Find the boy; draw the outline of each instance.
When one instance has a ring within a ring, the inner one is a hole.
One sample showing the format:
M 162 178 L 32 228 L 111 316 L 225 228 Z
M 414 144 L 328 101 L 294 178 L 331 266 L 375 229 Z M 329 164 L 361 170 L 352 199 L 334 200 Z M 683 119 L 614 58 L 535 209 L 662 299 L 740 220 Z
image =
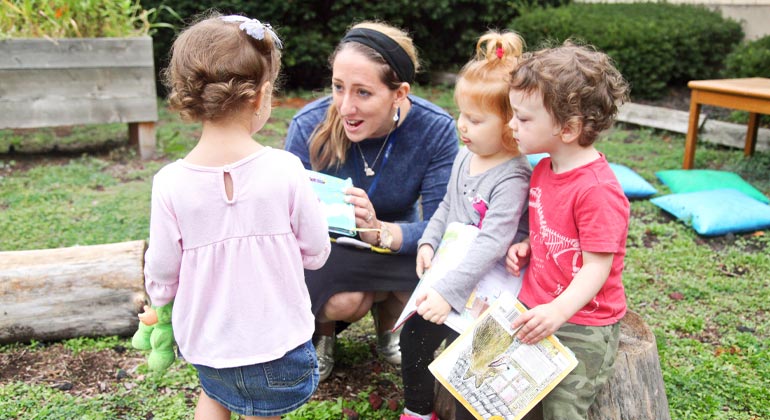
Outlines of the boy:
M 513 322 L 513 329 L 521 327 L 517 337 L 524 343 L 533 344 L 553 333 L 576 354 L 579 364 L 543 401 L 543 419 L 584 419 L 598 392 L 612 374 L 619 338 L 619 321 L 626 312 L 625 295 L 621 277 L 629 219 L 629 204 L 605 157 L 592 146 L 599 133 L 611 126 L 619 103 L 626 99 L 628 86 L 607 55 L 594 50 L 567 42 L 562 46 L 539 51 L 525 57 L 512 75 L 509 98 L 515 113 L 510 124 L 522 154 L 549 153 L 535 166 L 531 179 L 529 205 L 530 239 L 512 246 L 508 251 L 507 268 L 513 272 L 529 262 L 519 299 L 530 309 Z

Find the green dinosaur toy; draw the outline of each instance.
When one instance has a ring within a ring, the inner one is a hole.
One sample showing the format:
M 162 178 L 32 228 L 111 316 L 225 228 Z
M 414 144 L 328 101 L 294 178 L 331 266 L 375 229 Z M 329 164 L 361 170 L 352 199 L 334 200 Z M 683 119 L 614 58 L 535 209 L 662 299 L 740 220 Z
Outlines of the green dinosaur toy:
M 138 329 L 132 338 L 132 346 L 137 349 L 142 350 L 151 350 L 147 360 L 148 366 L 151 371 L 161 373 L 165 371 L 175 360 L 174 345 L 175 344 L 171 322 L 173 301 L 160 307 L 144 305 L 144 312 L 138 315 L 140 320 Z

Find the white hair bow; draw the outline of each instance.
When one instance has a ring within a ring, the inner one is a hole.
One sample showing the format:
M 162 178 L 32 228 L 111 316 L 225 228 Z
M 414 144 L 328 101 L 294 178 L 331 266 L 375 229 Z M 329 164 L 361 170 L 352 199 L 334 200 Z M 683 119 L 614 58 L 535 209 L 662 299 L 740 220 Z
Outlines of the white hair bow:
M 269 34 L 277 48 L 282 49 L 282 43 L 280 39 L 273 30 L 271 26 L 267 23 L 263 24 L 258 19 L 253 19 L 238 15 L 221 16 L 220 18 L 226 22 L 240 22 L 239 28 L 247 33 L 248 35 L 257 40 L 263 40 L 265 36 L 265 31 Z

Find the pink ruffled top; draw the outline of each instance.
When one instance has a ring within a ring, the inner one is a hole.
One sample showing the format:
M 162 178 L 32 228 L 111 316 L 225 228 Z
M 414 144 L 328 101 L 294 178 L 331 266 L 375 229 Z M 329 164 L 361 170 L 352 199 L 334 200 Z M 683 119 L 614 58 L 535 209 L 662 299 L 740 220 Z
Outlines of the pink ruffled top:
M 184 357 L 188 362 L 219 368 L 248 365 L 274 360 L 311 338 L 315 325 L 302 269 L 319 269 L 325 262 L 331 250 L 327 225 L 305 171 L 298 158 L 287 152 L 270 148 L 265 148 L 237 162 L 223 167 L 202 167 L 179 160 L 161 169 L 153 179 L 149 248 L 145 256 L 145 278 L 147 291 L 154 305 L 163 305 L 174 299 L 172 323 L 175 338 Z M 225 173 L 229 173 L 233 186 L 233 199 L 228 199 L 224 185 Z

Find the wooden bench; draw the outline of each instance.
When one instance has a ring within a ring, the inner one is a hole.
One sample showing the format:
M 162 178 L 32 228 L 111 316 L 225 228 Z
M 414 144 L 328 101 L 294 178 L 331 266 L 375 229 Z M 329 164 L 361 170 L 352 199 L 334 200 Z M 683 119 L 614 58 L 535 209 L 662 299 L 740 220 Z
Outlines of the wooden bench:
M 152 38 L 145 36 L 136 38 L 16 39 L 0 40 L 0 129 L 21 129 L 89 124 L 128 123 L 129 144 L 137 149 L 142 159 L 152 159 L 156 150 L 156 123 L 158 116 Z
M 688 83 L 691 93 L 689 120 L 685 146 L 683 169 L 693 169 L 695 151 L 699 126 L 699 118 L 702 105 L 709 105 L 740 110 L 749 112 L 749 117 L 744 152 L 744 156 L 750 156 L 754 153 L 758 128 L 758 114 L 770 114 L 770 78 L 749 78 L 705 80 L 695 80 Z

